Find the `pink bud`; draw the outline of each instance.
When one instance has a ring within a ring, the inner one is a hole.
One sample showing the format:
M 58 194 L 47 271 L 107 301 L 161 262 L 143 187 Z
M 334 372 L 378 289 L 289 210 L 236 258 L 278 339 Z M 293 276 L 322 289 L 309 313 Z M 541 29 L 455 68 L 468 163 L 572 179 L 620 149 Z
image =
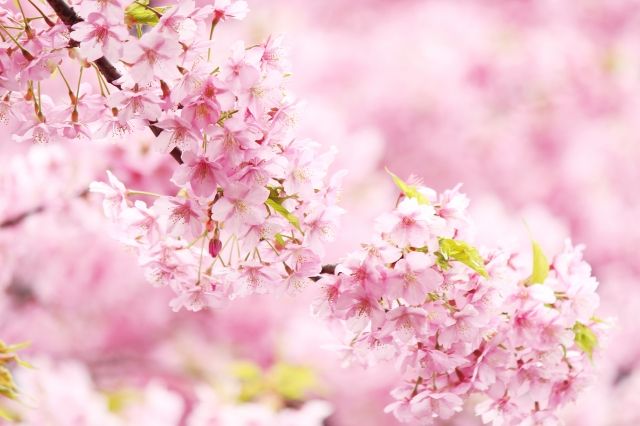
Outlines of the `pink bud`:
M 220 252 L 222 248 L 222 244 L 220 240 L 217 238 L 215 238 L 210 240 L 208 248 L 209 253 L 213 258 L 217 257 Z

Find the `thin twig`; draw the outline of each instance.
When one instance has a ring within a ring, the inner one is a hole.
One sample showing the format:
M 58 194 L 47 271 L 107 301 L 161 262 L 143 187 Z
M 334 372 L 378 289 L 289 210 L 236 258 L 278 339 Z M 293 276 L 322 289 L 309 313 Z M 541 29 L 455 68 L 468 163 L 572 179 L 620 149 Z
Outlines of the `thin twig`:
M 9 228 L 18 225 L 23 221 L 29 217 L 43 212 L 47 210 L 47 205 L 42 204 L 5 220 L 0 223 L 0 228 Z M 75 198 L 81 198 L 86 196 L 89 192 L 88 188 L 76 194 Z
M 327 265 L 323 265 L 319 276 L 311 277 L 310 279 L 316 282 L 320 280 L 321 279 L 323 274 L 334 275 L 335 275 L 336 264 L 329 264 Z

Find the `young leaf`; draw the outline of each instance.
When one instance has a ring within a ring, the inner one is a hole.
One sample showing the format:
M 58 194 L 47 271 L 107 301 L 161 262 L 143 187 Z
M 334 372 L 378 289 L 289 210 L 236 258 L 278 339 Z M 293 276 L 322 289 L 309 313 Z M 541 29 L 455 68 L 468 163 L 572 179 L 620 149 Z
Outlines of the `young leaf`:
M 391 176 L 393 181 L 400 190 L 409 198 L 415 198 L 419 204 L 429 205 L 430 203 L 429 199 L 418 190 L 417 186 L 408 184 L 386 168 L 385 167 L 386 172 Z
M 548 275 L 549 269 L 549 263 L 544 253 L 539 244 L 534 241 L 532 242 L 533 264 L 533 268 L 531 276 L 527 280 L 527 284 L 542 284 L 546 279 Z
M 125 9 L 125 13 L 126 21 L 132 24 L 145 24 L 153 26 L 158 23 L 161 15 L 168 7 L 152 8 L 149 5 L 149 0 L 136 0 Z
M 14 422 L 18 420 L 19 418 L 17 415 L 9 411 L 7 408 L 0 406 L 0 419 L 3 419 L 9 422 Z
M 132 403 L 141 397 L 137 392 L 130 389 L 119 389 L 111 392 L 106 392 L 105 395 L 107 402 L 108 410 L 113 413 L 121 413 Z
M 239 393 L 237 396 L 239 402 L 248 402 L 256 399 L 259 395 L 265 391 L 265 379 L 261 368 L 252 362 L 248 361 L 244 361 L 233 364 L 232 366 L 232 375 L 240 382 Z
M 587 354 L 590 359 L 592 358 L 593 352 L 598 345 L 598 341 L 597 337 L 589 327 L 579 322 L 576 322 L 573 329 L 575 336 L 574 340 L 576 344 L 581 350 Z
M 300 223 L 297 217 L 291 213 L 281 204 L 277 201 L 271 198 L 268 198 L 265 203 L 270 207 L 281 215 L 291 223 L 298 231 L 303 232 L 300 226 Z
M 282 363 L 278 363 L 268 372 L 268 381 L 272 389 L 285 400 L 302 400 L 308 392 L 316 384 L 316 379 L 312 370 L 306 367 L 293 365 Z
M 436 264 L 444 271 L 448 270 L 451 266 L 449 263 L 449 259 L 445 257 L 442 253 L 438 251 L 439 252 L 435 252 L 436 260 Z
M 442 267 L 445 263 L 448 267 L 448 260 L 456 260 L 468 266 L 482 276 L 488 279 L 488 274 L 484 266 L 484 261 L 476 249 L 463 241 L 443 238 L 440 241 L 440 256 L 438 256 L 438 264 Z
M 286 243 L 282 234 L 278 233 L 275 235 L 275 239 L 277 246 L 278 249 L 285 247 Z

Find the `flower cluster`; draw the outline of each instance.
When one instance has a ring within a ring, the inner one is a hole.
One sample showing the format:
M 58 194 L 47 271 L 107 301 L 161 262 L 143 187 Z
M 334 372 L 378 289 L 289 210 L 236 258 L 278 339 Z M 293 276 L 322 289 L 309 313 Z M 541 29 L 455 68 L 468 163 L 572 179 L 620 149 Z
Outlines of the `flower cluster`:
M 324 242 L 332 237 L 341 210 L 336 204 L 341 173 L 328 180 L 327 172 L 333 153 L 318 155 L 315 143 L 294 137 L 293 128 L 296 103 L 283 87 L 289 72 L 278 37 L 251 47 L 235 44 L 226 63 L 211 61 L 212 37 L 215 27 L 227 19 L 240 19 L 248 12 L 244 1 L 219 0 L 201 7 L 191 0 L 165 7 L 151 7 L 148 1 L 75 0 L 72 10 L 63 0 L 46 0 L 56 13 L 30 2 L 13 10 L 0 0 L 0 120 L 12 120 L 15 140 L 42 142 L 64 139 L 122 136 L 135 130 L 150 129 L 157 137 L 154 144 L 159 151 L 170 152 L 180 163 L 171 180 L 177 186 L 172 196 L 128 189 L 110 172 L 108 183 L 92 183 L 91 191 L 103 194 L 105 214 L 116 223 L 122 240 L 135 250 L 150 281 L 174 290 L 173 309 L 199 310 L 220 305 L 229 299 L 273 291 L 295 292 L 320 273 Z M 407 381 L 393 392 L 397 401 L 388 407 L 400 420 L 425 422 L 452 417 L 473 393 L 486 397 L 475 409 L 484 422 L 498 424 L 554 423 L 556 408 L 573 399 L 592 374 L 590 361 L 603 326 L 593 314 L 599 302 L 590 268 L 582 259 L 581 248 L 569 245 L 549 263 L 538 246 L 534 244 L 532 269 L 523 265 L 523 253 L 473 248 L 470 222 L 466 214 L 468 199 L 455 189 L 439 195 L 426 188 L 394 179 L 405 193 L 393 212 L 380 218 L 375 239 L 336 267 L 336 275 L 322 278 L 325 293 L 315 309 L 346 333 L 344 351 L 360 363 L 371 364 L 394 357 Z M 65 86 L 61 96 L 49 87 L 52 79 Z M 213 397 L 203 410 L 203 423 L 208 421 L 207 406 L 217 404 Z
M 279 38 L 270 38 L 265 43 L 247 48 L 240 42 L 233 46 L 230 58 L 224 65 L 216 66 L 206 58 L 211 44 L 202 27 L 211 17 L 213 29 L 220 20 L 242 16 L 241 2 L 199 8 L 188 1 L 163 11 L 157 23 L 138 40 L 125 43 L 121 57 L 128 67 L 120 81 L 122 89 L 107 98 L 114 112 L 110 125 L 120 129 L 137 121 L 158 129 L 157 148 L 166 152 L 179 149 L 181 163 L 171 179 L 176 186 L 175 197 L 128 190 L 110 173 L 108 183 L 92 183 L 91 190 L 105 195 L 105 214 L 118 224 L 123 239 L 136 250 L 149 279 L 159 286 L 170 286 L 177 295 L 171 304 L 174 310 L 185 308 L 196 311 L 206 307 L 217 306 L 227 299 L 271 291 L 295 292 L 320 273 L 324 242 L 331 239 L 341 210 L 336 204 L 341 173 L 326 184 L 327 171 L 334 153 L 318 154 L 316 142 L 294 137 L 293 126 L 296 104 L 283 85 L 288 73 Z M 97 36 L 87 29 L 89 20 L 74 26 L 91 41 Z M 156 197 L 151 206 L 139 197 Z M 108 6 L 100 16 L 110 16 Z
M 276 156 L 227 168 L 216 162 L 208 162 L 204 156 L 191 161 L 191 152 L 184 153 L 187 160 L 175 173 L 173 182 L 183 182 L 176 196 L 153 195 L 157 198 L 150 207 L 140 199 L 133 201 L 132 197 L 148 193 L 128 190 L 109 172 L 110 184 L 96 182 L 91 185 L 91 190 L 105 195 L 104 207 L 106 214 L 116 222 L 123 241 L 135 249 L 149 280 L 159 286 L 170 286 L 177 295 L 170 305 L 176 311 L 184 307 L 195 312 L 207 307 L 217 307 L 227 300 L 256 293 L 283 292 L 295 293 L 321 272 L 322 243 L 333 236 L 336 222 L 341 211 L 335 204 L 335 185 L 321 190 L 322 178 L 315 183 L 304 181 L 305 173 L 325 174 L 323 158 L 313 158 L 300 170 L 285 160 L 296 161 L 304 153 L 294 141 L 284 150 L 291 155 Z M 223 182 L 210 182 L 200 187 L 195 183 L 213 169 Z M 266 145 L 256 152 L 273 154 L 272 147 Z M 270 173 L 278 156 L 281 163 L 274 175 Z M 259 174 L 262 184 L 253 181 L 251 173 Z M 300 185 L 300 191 L 291 192 L 290 185 Z M 206 192 L 195 195 L 194 186 Z
M 163 126 L 151 128 L 157 133 L 163 129 L 171 129 L 164 135 L 164 143 L 185 146 L 201 143 L 203 128 L 187 129 L 189 122 L 212 125 L 234 114 L 222 99 L 232 99 L 227 84 L 236 84 L 235 89 L 244 91 L 243 107 L 253 106 L 252 113 L 260 113 L 261 99 L 278 90 L 278 72 L 267 82 L 259 80 L 261 74 L 246 64 L 244 49 L 239 47 L 227 75 L 223 75 L 205 59 L 211 55 L 213 29 L 220 22 L 230 19 L 242 19 L 248 11 L 245 1 L 220 0 L 199 8 L 193 0 L 184 0 L 171 7 L 150 7 L 148 1 L 90 0 L 76 1 L 71 6 L 62 0 L 47 1 L 55 13 L 33 3 L 17 2 L 18 12 L 6 7 L 5 1 L 0 2 L 0 28 L 2 36 L 0 56 L 0 119 L 19 123 L 12 137 L 18 141 L 46 142 L 67 139 L 121 136 L 154 124 L 163 118 Z M 277 40 L 272 40 L 268 45 L 257 47 L 246 53 L 257 61 L 256 56 L 263 56 L 272 68 L 277 68 Z M 54 86 L 52 79 L 64 84 L 65 90 L 48 89 Z M 185 115 L 177 118 L 174 110 L 184 108 Z
M 466 211 L 468 199 L 455 188 L 440 195 L 424 187 L 407 184 L 393 176 L 405 194 L 393 212 L 379 218 L 374 240 L 336 266 L 336 275 L 322 277 L 323 296 L 316 305 L 316 311 L 342 330 L 347 344 L 342 349 L 350 359 L 368 365 L 393 358 L 407 381 L 392 392 L 396 401 L 386 408 L 402 421 L 430 422 L 437 418 L 446 419 L 463 410 L 463 403 L 471 394 L 482 393 L 486 399 L 475 406 L 484 423 L 497 425 L 554 424 L 556 408 L 572 400 L 589 379 L 592 367 L 590 362 L 601 326 L 594 316 L 599 300 L 589 265 L 582 260 L 582 249 L 568 244 L 549 264 L 538 245 L 534 244 L 533 270 L 522 265 L 523 254 L 496 249 L 480 251 L 470 245 L 471 227 Z

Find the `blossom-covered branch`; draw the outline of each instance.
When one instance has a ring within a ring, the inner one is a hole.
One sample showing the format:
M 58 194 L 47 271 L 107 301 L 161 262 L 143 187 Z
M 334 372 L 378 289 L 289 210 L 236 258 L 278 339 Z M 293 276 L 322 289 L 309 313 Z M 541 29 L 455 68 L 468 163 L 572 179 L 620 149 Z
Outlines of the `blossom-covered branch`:
M 47 0 L 47 2 L 66 26 L 71 27 L 83 21 L 76 13 L 73 8 L 69 7 L 64 0 Z M 101 56 L 94 61 L 94 63 L 107 82 L 120 89 L 121 87 L 118 81 L 122 77 L 115 67 L 105 56 Z M 181 152 L 179 148 L 175 147 L 170 151 L 170 155 L 180 164 L 182 165 Z M 163 130 L 150 122 L 149 127 L 157 138 Z
M 316 312 L 342 330 L 345 344 L 341 351 L 349 361 L 371 366 L 394 358 L 406 381 L 392 392 L 396 401 L 386 408 L 400 420 L 429 424 L 435 419 L 447 419 L 463 409 L 464 402 L 476 393 L 483 395 L 475 410 L 484 422 L 496 425 L 558 424 L 557 410 L 577 396 L 594 375 L 591 360 L 597 348 L 598 337 L 605 329 L 603 322 L 594 316 L 598 305 L 597 284 L 590 267 L 582 258 L 582 248 L 568 243 L 550 264 L 537 244 L 533 244 L 533 263 L 527 254 L 494 248 L 477 249 L 471 245 L 471 223 L 467 213 L 468 198 L 455 189 L 439 194 L 423 186 L 407 184 L 393 177 L 406 194 L 393 211 L 379 218 L 373 240 L 349 256 L 335 268 L 336 275 L 328 275 L 320 281 L 323 291 L 316 305 Z
M 156 150 L 172 153 L 180 165 L 170 178 L 174 188 L 161 194 L 128 187 L 109 171 L 106 182 L 93 182 L 89 190 L 102 195 L 105 215 L 111 220 L 118 238 L 135 252 L 149 282 L 174 292 L 171 308 L 195 311 L 219 307 L 237 298 L 264 293 L 296 293 L 324 274 L 317 286 L 325 290 L 315 309 L 335 326 L 344 329 L 344 352 L 352 359 L 368 365 L 395 356 L 407 381 L 394 391 L 396 402 L 388 407 L 400 420 L 427 423 L 436 418 L 450 418 L 475 394 L 484 396 L 476 411 L 484 421 L 496 424 L 553 423 L 557 409 L 572 398 L 590 376 L 591 362 L 603 325 L 593 314 L 598 304 L 597 284 L 579 249 L 569 245 L 549 263 L 535 245 L 533 267 L 521 265 L 522 253 L 474 247 L 466 210 L 469 201 L 456 189 L 440 194 L 391 176 L 404 194 L 393 211 L 380 219 L 373 240 L 335 266 L 322 266 L 326 243 L 334 237 L 342 211 L 338 203 L 343 172 L 329 173 L 335 151 L 321 152 L 317 144 L 295 134 L 296 101 L 285 85 L 291 73 L 279 37 L 248 47 L 237 41 L 227 57 L 211 56 L 213 29 L 230 19 L 242 19 L 248 11 L 245 1 L 220 0 L 200 7 L 192 0 L 165 7 L 151 7 L 147 2 L 75 1 L 72 8 L 60 1 L 48 1 L 62 21 L 54 24 L 37 6 L 43 20 L 1 8 L 2 39 L 0 87 L 3 91 L 0 114 L 16 122 L 15 140 L 45 142 L 61 139 L 120 137 L 137 129 L 152 128 Z M 41 82 L 58 77 L 68 93 L 47 92 Z M 84 71 L 93 69 L 97 73 L 91 81 Z

